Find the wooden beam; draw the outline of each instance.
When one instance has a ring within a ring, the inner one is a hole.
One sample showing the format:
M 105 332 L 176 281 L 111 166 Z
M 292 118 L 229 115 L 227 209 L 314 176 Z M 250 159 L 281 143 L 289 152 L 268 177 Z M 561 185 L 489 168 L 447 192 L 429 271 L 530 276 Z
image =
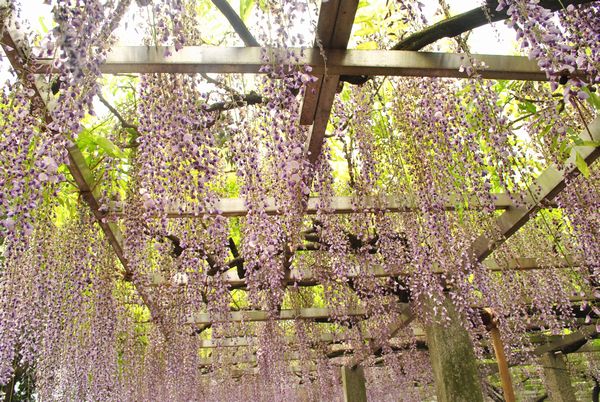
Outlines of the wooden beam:
M 540 264 L 536 258 L 517 258 L 504 263 L 500 264 L 492 259 L 487 259 L 483 263 L 490 272 L 500 272 L 509 270 L 525 271 L 547 269 L 567 269 L 580 266 L 572 259 L 557 259 L 545 264 Z M 323 283 L 315 274 L 314 270 L 310 268 L 292 268 L 287 279 L 287 285 L 300 286 L 315 286 Z M 362 275 L 372 275 L 377 278 L 402 276 L 404 267 L 400 267 L 385 270 L 382 266 L 372 266 L 367 272 Z M 246 287 L 246 280 L 239 277 L 235 269 L 230 269 L 222 275 L 222 279 L 226 285 L 233 289 L 240 289 Z M 149 275 L 149 281 L 152 286 L 173 286 L 173 284 L 159 272 L 154 272 Z M 349 279 L 358 277 L 361 273 L 354 268 L 350 268 L 345 277 Z M 442 274 L 442 270 L 434 267 L 433 272 L 436 274 Z
M 600 147 L 580 146 L 574 146 L 571 151 L 571 155 L 566 164 L 566 168 L 559 170 L 552 166 L 547 168 L 535 181 L 531 188 L 531 194 L 527 194 L 528 206 L 524 207 L 510 207 L 496 219 L 496 225 L 499 230 L 497 235 L 491 236 L 484 234 L 477 238 L 471 247 L 472 254 L 475 259 L 482 261 L 526 223 L 544 204 L 553 200 L 565 187 L 565 177 L 579 173 L 575 166 L 576 156 L 582 157 L 589 166 L 600 156 Z M 579 138 L 584 141 L 600 141 L 600 117 L 598 117 L 580 133 Z
M 329 49 L 338 12 L 340 0 L 329 0 L 331 1 L 321 2 L 314 46 L 315 49 Z M 303 100 L 300 118 L 300 124 L 305 125 L 309 125 L 313 123 L 320 91 L 323 79 L 323 76 L 319 74 L 316 81 L 309 84 L 306 89 Z
M 248 311 L 232 311 L 223 316 L 214 315 L 209 313 L 195 313 L 188 321 L 189 324 L 194 324 L 199 325 L 210 324 L 216 322 L 256 322 L 267 321 L 270 317 L 269 312 L 261 310 L 250 310 Z M 310 320 L 329 321 L 334 314 L 329 308 L 303 308 L 301 309 L 281 310 L 275 320 L 290 320 L 301 319 Z M 343 315 L 350 317 L 364 317 L 368 314 L 364 308 L 360 307 L 348 310 Z M 402 308 L 401 304 L 396 308 Z
M 177 52 L 171 47 L 131 46 L 118 47 L 112 49 L 100 70 L 106 74 L 135 73 L 246 73 L 259 74 L 264 62 L 261 48 L 246 48 L 185 47 Z M 313 67 L 313 74 L 325 74 L 325 66 L 329 75 L 372 75 L 395 76 L 467 78 L 466 73 L 458 70 L 464 62 L 463 54 L 407 51 L 367 50 L 325 50 L 326 64 L 319 49 L 296 49 L 299 56 L 297 66 L 309 65 Z M 473 57 L 485 63 L 488 67 L 479 71 L 483 78 L 496 79 L 531 80 L 545 81 L 546 77 L 535 62 L 521 56 L 489 55 L 477 54 Z M 45 74 L 53 71 L 51 58 L 39 57 L 31 61 L 32 72 Z M 281 58 L 287 50 L 283 49 L 269 48 L 268 52 L 281 53 Z M 165 52 L 173 53 L 165 57 Z
M 418 211 L 420 207 L 416 203 L 409 195 L 391 195 L 387 196 L 361 198 L 358 203 L 356 197 L 341 196 L 333 197 L 331 201 L 332 214 L 348 214 L 360 212 L 375 212 L 379 211 L 392 212 L 411 212 Z M 244 198 L 224 198 L 219 200 L 213 211 L 201 211 L 188 206 L 180 206 L 174 203 L 167 206 L 165 212 L 168 218 L 202 218 L 208 215 L 219 215 L 227 217 L 245 216 L 249 212 Z M 505 210 L 514 206 L 512 201 L 506 193 L 495 193 L 495 206 L 497 210 Z M 269 215 L 280 215 L 284 212 L 277 206 L 274 197 L 269 197 L 266 201 L 267 205 L 264 211 Z M 305 214 L 312 215 L 317 214 L 320 197 L 309 198 Z M 464 205 L 465 200 L 459 197 L 451 195 L 445 209 L 452 212 L 459 205 Z M 119 204 L 112 202 L 107 214 L 118 216 L 123 215 L 124 211 Z M 472 198 L 467 201 L 466 210 L 479 210 L 477 199 Z
M 547 353 L 552 353 L 561 352 L 566 354 L 571 353 L 577 350 L 586 343 L 588 339 L 594 338 L 598 336 L 597 326 L 591 324 L 590 326 L 586 326 L 577 331 L 564 336 L 549 338 L 551 341 L 543 345 L 538 346 L 533 352 L 534 355 L 541 356 Z
M 325 134 L 331 111 L 340 81 L 340 75 L 331 70 L 327 63 L 326 70 L 319 77 L 320 87 L 318 91 L 318 100 L 314 105 L 310 104 L 306 106 L 314 110 L 314 119 L 311 127 L 308 133 L 306 152 L 309 162 L 314 165 L 320 156 L 325 137 Z M 347 46 L 354 20 L 358 5 L 358 0 L 340 0 L 338 11 L 328 49 L 345 49 Z M 326 62 L 329 63 L 328 57 Z
M 358 3 L 356 0 L 347 1 L 339 0 L 329 0 L 331 1 L 321 2 L 314 49 L 345 49 L 347 46 L 355 15 Z M 307 125 L 313 124 L 318 106 L 322 90 L 334 84 L 324 81 L 325 76 L 322 73 L 317 76 L 317 81 L 308 86 L 304 96 L 300 120 L 300 124 Z M 337 79 L 339 84 L 339 76 Z M 328 77 L 327 81 L 331 81 Z
M 257 345 L 256 338 L 254 335 L 247 335 L 245 336 L 227 337 L 216 339 L 204 339 L 200 340 L 200 347 L 210 349 L 222 347 L 245 347 Z M 326 332 L 319 334 L 318 339 L 309 339 L 309 342 L 312 342 L 320 344 L 343 344 L 355 340 L 355 338 L 349 338 L 348 336 Z M 417 325 L 412 324 L 410 327 L 412 334 L 415 338 L 423 338 L 425 335 L 423 329 Z M 362 339 L 365 341 L 370 341 L 377 338 L 377 334 L 374 334 L 368 331 L 362 332 Z M 285 341 L 291 344 L 297 341 L 296 336 L 287 336 Z M 412 323 L 407 323 L 408 325 Z
M 301 353 L 297 350 L 290 350 L 285 350 L 283 358 L 287 362 L 294 362 L 310 360 L 315 360 L 320 357 L 325 356 L 326 352 L 319 350 L 310 350 L 307 352 Z M 243 353 L 238 353 L 237 351 L 233 351 L 224 356 L 224 361 L 231 364 L 253 364 L 257 362 L 255 351 L 249 353 L 248 351 L 243 351 Z M 218 362 L 220 355 L 214 352 L 210 357 L 200 359 L 199 364 L 202 367 L 208 367 Z

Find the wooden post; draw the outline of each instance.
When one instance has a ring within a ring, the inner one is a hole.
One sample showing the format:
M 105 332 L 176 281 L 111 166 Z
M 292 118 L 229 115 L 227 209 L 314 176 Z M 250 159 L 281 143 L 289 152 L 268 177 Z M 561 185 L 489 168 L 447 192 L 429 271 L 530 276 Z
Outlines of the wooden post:
M 503 345 L 500 335 L 499 329 L 495 326 L 491 329 L 490 333 L 496 357 L 501 380 L 504 397 L 506 402 L 514 402 L 516 401 L 513 388 L 511 376 L 504 352 Z
M 511 376 L 510 375 L 509 369 L 504 351 L 503 344 L 493 311 L 490 309 L 484 309 L 485 314 L 484 319 L 488 322 L 486 326 L 490 334 L 496 358 L 502 386 L 504 398 L 506 402 L 515 402 L 516 400 L 514 393 Z
M 477 363 L 471 340 L 466 330 L 460 323 L 456 309 L 449 299 L 445 299 L 444 306 L 450 319 L 449 321 L 427 325 L 425 328 L 430 356 L 435 382 L 437 398 L 437 402 L 484 402 L 480 376 L 478 370 Z
M 343 388 L 344 402 L 367 402 L 366 387 L 364 373 L 362 366 L 358 366 L 354 368 L 343 366 L 341 369 L 342 384 Z
M 544 370 L 546 387 L 549 395 L 549 400 L 553 402 L 571 402 L 576 401 L 574 391 L 570 379 L 569 373 L 567 369 L 565 355 L 562 353 L 547 352 L 541 356 L 541 362 Z

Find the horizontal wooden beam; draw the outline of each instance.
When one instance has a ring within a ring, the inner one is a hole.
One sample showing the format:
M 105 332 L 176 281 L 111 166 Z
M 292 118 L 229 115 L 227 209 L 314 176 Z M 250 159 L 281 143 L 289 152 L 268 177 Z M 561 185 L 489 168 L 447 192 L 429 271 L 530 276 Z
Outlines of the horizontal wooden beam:
M 547 335 L 537 332 L 529 334 L 529 341 L 534 344 L 537 344 L 539 348 L 536 354 L 541 354 L 545 352 L 560 350 L 567 346 L 582 339 L 592 339 L 598 336 L 596 331 L 590 326 L 586 326 L 581 330 L 568 335 Z M 215 339 L 203 339 L 199 340 L 199 347 L 208 349 L 246 347 L 258 346 L 258 337 L 249 335 L 245 336 L 227 337 Z M 326 332 L 319 335 L 317 339 L 311 339 L 308 343 L 329 344 L 336 343 L 345 344 L 355 339 Z M 418 339 L 423 339 L 425 335 L 423 328 L 413 322 L 409 324 L 414 337 Z M 600 349 L 600 345 L 596 346 L 587 343 L 573 353 L 590 351 L 590 349 Z M 372 334 L 366 331 L 361 338 L 365 341 L 370 341 L 377 338 Z M 293 336 L 287 336 L 285 341 L 291 345 L 298 340 Z M 391 336 L 389 341 L 393 341 L 394 336 Z
M 501 264 L 492 259 L 485 260 L 483 264 L 490 272 L 499 272 L 510 270 L 525 271 L 547 269 L 561 269 L 574 268 L 580 266 L 577 261 L 569 257 L 569 260 L 561 259 L 556 259 L 550 262 L 540 263 L 538 259 L 534 258 L 516 258 Z M 306 268 L 300 269 L 296 268 L 292 268 L 287 279 L 287 284 L 291 286 L 315 286 L 322 283 L 314 271 L 314 269 Z M 385 269 L 381 266 L 375 266 L 369 268 L 366 272 L 362 272 L 362 275 L 371 275 L 377 278 L 394 277 L 403 275 L 404 267 L 398 267 L 395 269 Z M 222 279 L 231 289 L 240 289 L 246 287 L 246 280 L 239 277 L 236 269 L 231 269 L 223 274 Z M 149 273 L 149 282 L 154 286 L 171 286 L 174 284 L 169 281 L 160 272 Z M 349 279 L 358 277 L 361 273 L 356 269 L 348 269 L 345 278 Z M 434 268 L 433 273 L 438 274 L 442 274 L 442 270 L 438 268 Z
M 307 320 L 314 320 L 323 322 L 327 322 L 331 321 L 334 315 L 350 317 L 368 317 L 368 312 L 362 307 L 358 307 L 346 310 L 343 314 L 333 311 L 328 308 L 315 307 L 307 308 L 280 310 L 274 320 L 294 320 L 298 319 Z M 245 311 L 231 311 L 225 314 L 218 315 L 205 312 L 196 313 L 190 316 L 188 320 L 188 324 L 201 325 L 207 325 L 215 323 L 232 322 L 261 322 L 268 321 L 271 316 L 269 312 L 264 310 L 249 310 Z M 392 306 L 386 306 L 394 312 L 399 313 L 399 319 L 390 326 L 392 334 L 396 333 L 399 329 L 411 322 L 413 318 L 408 303 L 398 303 Z M 577 303 L 585 301 L 590 302 L 598 302 L 597 298 L 578 295 L 567 297 L 573 303 Z M 485 305 L 473 304 L 472 308 L 482 309 L 489 307 Z M 531 303 L 531 300 L 522 300 L 524 305 Z
M 566 268 L 578 266 L 571 261 L 561 259 L 557 259 L 550 265 L 540 264 L 538 260 L 534 258 L 516 258 L 505 264 L 499 264 L 493 260 L 485 261 L 484 264 L 490 272 L 500 272 L 510 270 L 526 271 L 535 270 L 557 268 Z M 322 283 L 315 274 L 313 270 L 307 269 L 299 270 L 293 268 L 287 281 L 288 285 L 305 286 L 314 286 Z M 381 278 L 399 276 L 404 276 L 403 267 L 398 267 L 397 269 L 387 270 L 380 266 L 373 266 L 366 272 L 361 273 L 355 269 L 349 269 L 345 277 L 349 279 L 358 277 L 360 275 L 371 275 L 377 278 Z M 238 277 L 236 270 L 230 270 L 225 275 L 224 281 L 233 288 L 240 288 L 245 287 L 245 280 Z M 443 272 L 440 268 L 433 267 L 433 274 L 442 274 Z
M 247 335 L 245 336 L 228 337 L 216 339 L 204 339 L 200 340 L 200 347 L 212 349 L 212 348 L 229 347 L 245 347 L 257 345 L 257 337 L 252 335 Z M 308 339 L 309 343 L 327 344 L 338 343 L 344 344 L 356 339 L 354 339 L 342 334 L 336 334 L 325 332 L 319 335 L 317 339 Z M 424 330 L 419 326 L 412 323 L 406 323 L 410 324 L 410 328 L 414 337 L 417 338 L 423 338 L 425 335 Z M 367 331 L 362 331 L 362 340 L 367 341 L 377 339 L 377 335 Z M 297 338 L 293 336 L 286 336 L 286 343 L 292 344 L 296 342 Z
M 411 212 L 418 211 L 420 207 L 417 202 L 409 196 L 401 195 L 373 197 L 366 197 L 359 199 L 354 197 L 340 196 L 332 198 L 330 207 L 333 214 L 347 214 L 361 212 L 374 212 L 378 211 L 393 212 Z M 227 217 L 247 216 L 248 210 L 244 198 L 222 198 L 218 203 L 213 211 L 202 212 L 189 206 L 180 206 L 173 204 L 167 206 L 165 212 L 168 218 L 186 218 L 203 217 L 207 215 L 221 215 Z M 449 211 L 457 210 L 457 206 L 463 206 L 468 210 L 481 210 L 478 200 L 474 198 L 465 200 L 456 196 L 450 196 L 445 208 Z M 513 202 L 507 194 L 498 192 L 495 196 L 495 209 L 500 210 L 505 210 L 513 206 Z M 278 208 L 273 197 L 266 199 L 267 205 L 264 211 L 269 215 L 282 215 L 282 210 Z M 320 198 L 315 197 L 309 199 L 305 215 L 312 215 L 317 214 Z M 121 216 L 124 212 L 119 203 L 113 203 L 109 206 L 108 215 Z
M 217 322 L 259 322 L 269 320 L 270 315 L 269 312 L 261 310 L 252 310 L 248 311 L 232 311 L 223 316 L 215 315 L 208 313 L 195 313 L 188 321 L 189 324 L 203 325 L 210 324 Z M 298 319 L 326 321 L 330 320 L 334 312 L 328 308 L 304 308 L 300 309 L 281 310 L 275 319 L 278 320 L 293 320 Z M 347 310 L 344 314 L 349 317 L 363 317 L 367 315 L 367 311 L 363 307 L 358 307 L 353 309 Z M 393 308 L 400 309 L 406 305 L 400 304 Z
M 561 352 L 567 354 L 575 351 L 588 342 L 587 340 L 598 336 L 598 330 L 595 324 L 584 327 L 577 331 L 563 336 L 549 338 L 550 342 L 544 344 L 537 347 L 533 352 L 534 355 L 540 356 L 546 353 L 552 353 Z
M 257 74 L 263 72 L 264 52 L 282 60 L 287 60 L 286 54 L 290 50 L 273 48 L 241 48 L 201 47 L 189 46 L 177 51 L 169 47 L 139 46 L 114 47 L 101 67 L 101 71 L 106 74 L 129 73 L 248 73 Z M 337 49 L 325 50 L 326 64 L 320 49 L 291 49 L 300 56 L 293 64 L 299 66 L 310 65 L 313 69 L 312 73 L 318 75 L 329 75 L 371 75 L 466 78 L 468 74 L 460 71 L 462 65 L 466 63 L 462 54 L 406 51 L 396 50 L 349 50 Z M 546 80 L 545 74 L 540 70 L 535 61 L 519 56 L 489 55 L 472 55 L 488 67 L 479 71 L 484 78 L 495 79 L 534 80 Z M 40 57 L 33 61 L 33 72 L 46 73 L 52 70 L 53 59 Z

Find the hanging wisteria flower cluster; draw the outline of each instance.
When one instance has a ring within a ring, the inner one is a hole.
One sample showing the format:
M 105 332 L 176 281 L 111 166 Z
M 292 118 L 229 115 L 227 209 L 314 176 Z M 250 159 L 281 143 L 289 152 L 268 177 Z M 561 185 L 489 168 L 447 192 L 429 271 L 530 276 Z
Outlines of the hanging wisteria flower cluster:
M 257 75 L 147 72 L 115 77 L 102 76 L 103 67 L 130 12 L 147 16 L 137 52 L 155 55 L 162 65 L 215 39 L 202 16 L 212 3 L 198 0 L 49 0 L 55 24 L 36 50 L 4 48 L 15 73 L 0 94 L 0 390 L 25 393 L 30 383 L 34 400 L 142 401 L 342 400 L 339 366 L 364 366 L 369 398 L 379 401 L 428 399 L 435 393 L 430 332 L 452 327 L 472 348 L 477 359 L 488 359 L 493 350 L 487 334 L 492 325 L 498 328 L 510 363 L 534 362 L 531 331 L 555 334 L 597 322 L 600 291 L 600 172 L 593 162 L 598 153 L 599 2 L 570 2 L 555 14 L 535 0 L 500 0 L 496 11 L 505 11 L 523 49 L 546 74 L 549 82 L 492 81 L 478 75 L 487 67 L 472 63 L 465 78 L 413 77 L 371 77 L 333 76 L 328 69 L 326 38 L 314 40 L 320 2 L 289 0 L 239 1 L 239 14 L 226 2 L 214 1 L 241 37 L 261 44 L 261 49 L 242 49 L 239 54 L 261 53 Z M 385 8 L 383 24 L 420 29 L 429 21 L 422 3 L 402 1 Z M 316 114 L 323 112 L 325 81 L 339 82 L 322 142 L 310 148 L 318 125 L 302 124 L 315 96 Z M 3 38 L 14 34 L 16 9 L 1 8 Z M 386 31 L 367 31 L 358 47 L 385 46 Z M 358 3 L 357 21 L 367 22 L 365 7 Z M 459 40 L 461 52 L 470 53 L 466 39 Z M 439 4 L 447 15 L 451 11 L 444 0 Z

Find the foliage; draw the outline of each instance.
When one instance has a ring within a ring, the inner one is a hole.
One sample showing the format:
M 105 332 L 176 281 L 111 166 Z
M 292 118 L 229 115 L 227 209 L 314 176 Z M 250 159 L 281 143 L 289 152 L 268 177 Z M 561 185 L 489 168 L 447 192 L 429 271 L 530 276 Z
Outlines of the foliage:
M 598 108 L 597 33 L 599 4 L 565 8 L 554 19 L 536 2 L 503 0 L 523 46 L 548 75 L 548 82 L 485 80 L 478 75 L 482 67 L 459 39 L 467 78 L 371 77 L 362 86 L 344 85 L 334 102 L 321 153 L 314 165 L 304 150 L 311 130 L 299 123 L 303 100 L 317 81 L 308 66 L 289 67 L 296 46 L 312 47 L 318 5 L 311 1 L 240 0 L 231 3 L 262 44 L 289 49 L 284 59 L 264 50 L 261 75 L 175 74 L 101 75 L 99 69 L 114 43 L 120 22 L 136 13 L 147 45 L 187 46 L 240 44 L 239 40 L 209 0 L 86 2 L 52 1 L 55 26 L 39 42 L 56 60 L 56 69 L 39 88 L 28 76 L 15 78 L 0 95 L 0 252 L 0 385 L 33 380 L 37 400 L 295 400 L 305 391 L 315 400 L 334 400 L 340 396 L 336 362 L 364 361 L 372 398 L 421 400 L 433 394 L 431 364 L 411 326 L 394 329 L 406 304 L 420 326 L 449 320 L 448 298 L 472 340 L 481 361 L 490 351 L 480 307 L 492 308 L 511 361 L 533 363 L 530 322 L 539 322 L 545 335 L 573 330 L 598 320 L 600 170 L 585 157 L 598 146 L 596 123 Z M 389 48 L 402 37 L 400 32 L 422 30 L 426 21 L 420 2 L 359 1 L 351 43 L 360 49 Z M 537 200 L 542 172 L 574 170 L 555 204 Z M 512 210 L 533 209 L 528 223 L 509 240 L 499 203 Z M 328 319 L 278 321 L 282 309 L 295 314 L 327 308 Z M 249 314 L 252 309 L 266 313 L 266 321 L 228 322 L 231 313 Z M 199 348 L 204 339 L 219 346 L 234 337 L 246 339 L 248 347 Z M 224 198 L 239 198 L 244 211 L 224 213 Z M 350 197 L 352 213 L 335 214 L 338 197 Z M 491 259 L 472 254 L 484 242 L 495 243 Z M 541 270 L 523 270 L 517 257 L 527 257 Z M 45 104 L 36 103 L 35 87 L 51 99 Z M 193 319 L 200 313 L 210 314 L 210 323 Z M 401 397 L 393 384 L 403 384 L 409 390 Z M 309 216 L 307 202 L 319 197 Z M 564 76 L 578 68 L 586 74 Z M 82 179 L 90 188 L 81 192 Z

